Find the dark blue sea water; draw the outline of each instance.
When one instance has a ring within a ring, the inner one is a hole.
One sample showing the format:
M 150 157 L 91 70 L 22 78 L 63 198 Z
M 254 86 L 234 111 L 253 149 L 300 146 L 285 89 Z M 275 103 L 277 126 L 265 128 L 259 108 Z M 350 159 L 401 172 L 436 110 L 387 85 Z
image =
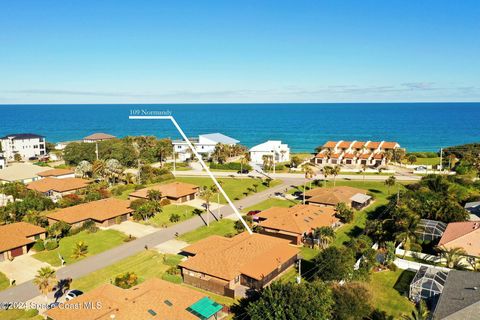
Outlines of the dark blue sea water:
M 269 139 L 277 139 L 286 142 L 296 152 L 312 151 L 327 140 L 383 140 L 396 141 L 411 151 L 438 151 L 440 147 L 480 141 L 480 103 L 382 103 L 372 104 L 221 104 L 117 105 L 0 105 L 0 135 L 25 132 L 45 135 L 52 142 L 76 140 L 95 132 L 106 132 L 120 137 L 128 135 L 154 135 L 158 137 L 180 138 L 172 124 L 166 121 L 138 121 L 128 119 L 131 109 L 143 109 L 152 111 L 170 110 L 188 136 L 196 136 L 203 133 L 220 132 L 240 140 L 243 145 L 252 146 Z

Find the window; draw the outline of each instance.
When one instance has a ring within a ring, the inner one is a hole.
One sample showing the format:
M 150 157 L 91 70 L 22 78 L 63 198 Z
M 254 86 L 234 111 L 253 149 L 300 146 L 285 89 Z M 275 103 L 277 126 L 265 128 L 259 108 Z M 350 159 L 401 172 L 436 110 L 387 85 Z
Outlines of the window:
M 44 149 L 44 144 L 41 144 L 40 147 L 42 149 Z

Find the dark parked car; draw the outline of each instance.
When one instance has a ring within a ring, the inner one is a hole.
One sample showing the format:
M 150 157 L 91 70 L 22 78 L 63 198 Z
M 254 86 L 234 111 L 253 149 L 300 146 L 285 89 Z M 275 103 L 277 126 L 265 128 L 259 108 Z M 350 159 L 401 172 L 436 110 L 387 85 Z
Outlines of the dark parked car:
M 51 303 L 47 305 L 47 309 L 49 310 L 56 307 L 61 303 L 59 302 L 55 302 Z
M 248 174 L 249 172 L 249 170 L 247 169 L 243 169 L 236 172 L 239 174 Z

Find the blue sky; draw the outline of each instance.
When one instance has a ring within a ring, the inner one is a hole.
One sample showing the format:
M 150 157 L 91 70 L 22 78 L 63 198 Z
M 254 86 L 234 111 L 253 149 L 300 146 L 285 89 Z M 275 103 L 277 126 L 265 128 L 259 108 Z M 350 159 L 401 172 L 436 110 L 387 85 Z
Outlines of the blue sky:
M 280 1 L 243 0 L 239 1 L 178 0 L 170 1 L 22 1 L 0 1 L 0 103 L 156 103 L 193 102 L 259 102 L 480 101 L 480 1 L 450 1 L 442 0 L 420 1 L 357 1 L 304 1 L 300 0 Z

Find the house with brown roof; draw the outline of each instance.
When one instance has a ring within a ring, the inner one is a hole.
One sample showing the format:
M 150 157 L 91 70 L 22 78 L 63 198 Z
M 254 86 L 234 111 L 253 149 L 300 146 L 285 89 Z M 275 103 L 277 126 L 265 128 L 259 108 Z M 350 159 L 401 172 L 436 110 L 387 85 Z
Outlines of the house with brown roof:
M 192 184 L 181 182 L 172 182 L 174 183 L 162 184 L 138 190 L 130 194 L 129 197 L 131 199 L 148 199 L 148 192 L 151 190 L 155 190 L 160 192 L 162 196 L 161 200 L 162 199 L 167 199 L 174 203 L 182 203 L 187 201 L 194 200 L 198 194 L 199 190 L 198 186 Z
M 25 222 L 18 222 L 0 226 L 0 262 L 9 259 L 13 259 L 13 258 L 27 253 L 28 251 L 37 239 L 45 239 L 46 230 L 44 228 Z
M 298 258 L 300 250 L 290 245 L 288 240 L 281 239 L 257 233 L 251 234 L 245 232 L 231 238 L 212 236 L 197 242 L 183 249 L 184 253 L 191 257 L 180 263 L 184 283 L 209 291 L 234 298 L 243 297 L 249 289 L 260 289 L 266 286 L 286 270 L 292 267 Z
M 334 207 L 322 207 L 311 205 L 305 205 L 299 204 L 289 208 L 281 207 L 273 207 L 263 211 L 256 215 L 258 219 L 258 224 L 261 228 L 260 233 L 280 238 L 289 240 L 292 244 L 299 245 L 317 228 L 322 227 L 330 227 L 335 228 L 340 226 L 340 220 L 336 217 L 336 213 Z
M 83 138 L 83 142 L 86 143 L 92 143 L 106 140 L 115 139 L 116 137 L 112 135 L 104 133 L 95 133 L 93 134 L 92 134 Z
M 448 249 L 459 247 L 464 249 L 468 256 L 480 258 L 480 221 L 467 221 L 465 222 L 457 222 L 449 223 L 442 236 L 437 246 L 441 249 L 445 248 Z
M 96 201 L 81 204 L 57 210 L 57 211 L 46 214 L 50 224 L 52 224 L 58 221 L 63 221 L 75 227 L 79 227 L 84 223 L 88 221 L 94 221 L 99 226 L 107 227 L 125 221 L 130 217 L 134 210 L 130 208 L 130 201 L 113 198 L 107 198 Z
M 66 195 L 75 193 L 76 192 L 85 189 L 91 181 L 85 179 L 77 178 L 64 178 L 60 179 L 52 177 L 45 177 L 45 178 L 31 182 L 27 184 L 27 188 L 44 194 L 49 197 L 54 201 L 57 201 Z
M 48 319 L 55 320 L 74 320 L 78 319 L 87 320 L 134 320 L 169 319 L 194 320 L 221 319 L 223 306 L 212 300 L 204 294 L 188 287 L 172 283 L 156 278 L 152 278 L 129 289 L 125 289 L 109 284 L 104 284 L 86 293 L 45 312 Z
M 367 195 L 365 190 L 348 186 L 339 186 L 337 187 L 331 187 L 327 188 L 323 187 L 317 188 L 310 190 L 305 193 L 306 199 L 306 203 L 312 205 L 330 207 L 336 207 L 337 204 L 341 203 L 345 203 L 349 207 L 354 208 L 358 210 L 363 208 L 369 205 L 371 201 L 371 196 Z
M 60 179 L 67 178 L 74 178 L 75 174 L 73 170 L 69 169 L 51 169 L 38 173 L 38 174 L 41 178 L 45 178 L 48 177 Z

